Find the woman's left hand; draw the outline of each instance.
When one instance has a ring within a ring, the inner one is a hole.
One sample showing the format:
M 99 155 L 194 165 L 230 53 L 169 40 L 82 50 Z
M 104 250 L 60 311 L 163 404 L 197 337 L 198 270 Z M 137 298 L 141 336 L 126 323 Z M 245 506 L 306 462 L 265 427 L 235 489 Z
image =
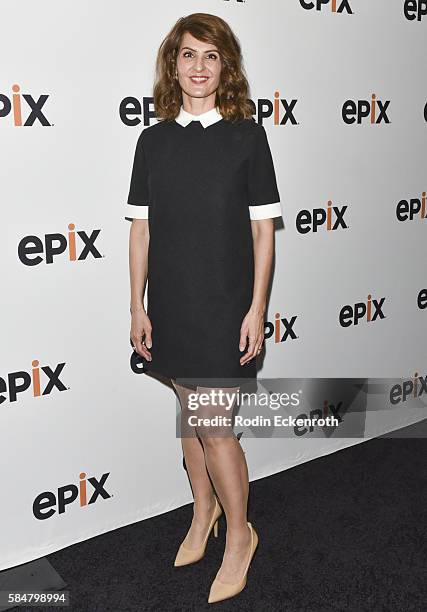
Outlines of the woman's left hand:
M 240 364 L 243 365 L 259 354 L 261 350 L 264 340 L 264 317 L 263 313 L 249 310 L 242 323 L 241 327 L 239 347 L 241 351 L 245 349 L 248 337 L 249 339 L 249 344 L 248 349 L 244 355 L 240 359 Z

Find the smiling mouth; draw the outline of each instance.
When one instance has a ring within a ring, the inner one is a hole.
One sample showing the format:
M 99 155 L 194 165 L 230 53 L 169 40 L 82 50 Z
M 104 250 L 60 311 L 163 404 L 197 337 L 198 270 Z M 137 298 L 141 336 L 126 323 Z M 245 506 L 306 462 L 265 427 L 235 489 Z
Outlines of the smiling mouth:
M 202 83 L 206 82 L 209 78 L 210 77 L 204 76 L 191 76 L 190 79 L 193 83 Z

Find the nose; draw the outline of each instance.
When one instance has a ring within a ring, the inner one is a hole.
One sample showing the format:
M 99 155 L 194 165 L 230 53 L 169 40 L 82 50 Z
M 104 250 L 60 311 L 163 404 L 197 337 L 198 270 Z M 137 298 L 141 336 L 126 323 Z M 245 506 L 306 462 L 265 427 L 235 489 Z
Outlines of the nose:
M 198 71 L 202 71 L 204 68 L 204 59 L 203 55 L 198 55 L 196 56 L 195 65 L 195 69 Z

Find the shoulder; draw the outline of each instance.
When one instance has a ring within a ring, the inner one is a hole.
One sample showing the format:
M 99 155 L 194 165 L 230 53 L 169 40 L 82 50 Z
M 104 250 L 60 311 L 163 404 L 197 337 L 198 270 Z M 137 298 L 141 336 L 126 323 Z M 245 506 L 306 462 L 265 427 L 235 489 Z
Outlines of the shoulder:
M 171 129 L 173 129 L 173 121 L 168 121 L 160 120 L 142 129 L 138 137 L 138 142 L 146 148 L 157 141 L 161 136 L 168 134 Z
M 242 138 L 246 139 L 248 143 L 253 142 L 264 136 L 265 130 L 262 124 L 256 122 L 254 118 L 250 117 L 233 122 L 229 122 L 232 130 Z
M 241 119 L 234 121 L 227 121 L 226 123 L 235 130 L 244 133 L 253 134 L 256 130 L 263 129 L 261 125 L 257 123 L 253 117 Z

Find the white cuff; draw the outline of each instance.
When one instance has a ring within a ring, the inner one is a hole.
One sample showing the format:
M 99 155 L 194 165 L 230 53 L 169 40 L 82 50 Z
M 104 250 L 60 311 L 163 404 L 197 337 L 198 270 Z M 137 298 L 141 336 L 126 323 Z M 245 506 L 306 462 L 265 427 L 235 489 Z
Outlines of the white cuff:
M 282 216 L 281 206 L 280 201 L 277 202 L 263 205 L 259 205 L 249 206 L 249 212 L 251 220 L 256 220 L 275 217 Z
M 127 203 L 125 207 L 125 217 L 139 219 L 148 219 L 149 215 L 149 205 L 136 205 Z

